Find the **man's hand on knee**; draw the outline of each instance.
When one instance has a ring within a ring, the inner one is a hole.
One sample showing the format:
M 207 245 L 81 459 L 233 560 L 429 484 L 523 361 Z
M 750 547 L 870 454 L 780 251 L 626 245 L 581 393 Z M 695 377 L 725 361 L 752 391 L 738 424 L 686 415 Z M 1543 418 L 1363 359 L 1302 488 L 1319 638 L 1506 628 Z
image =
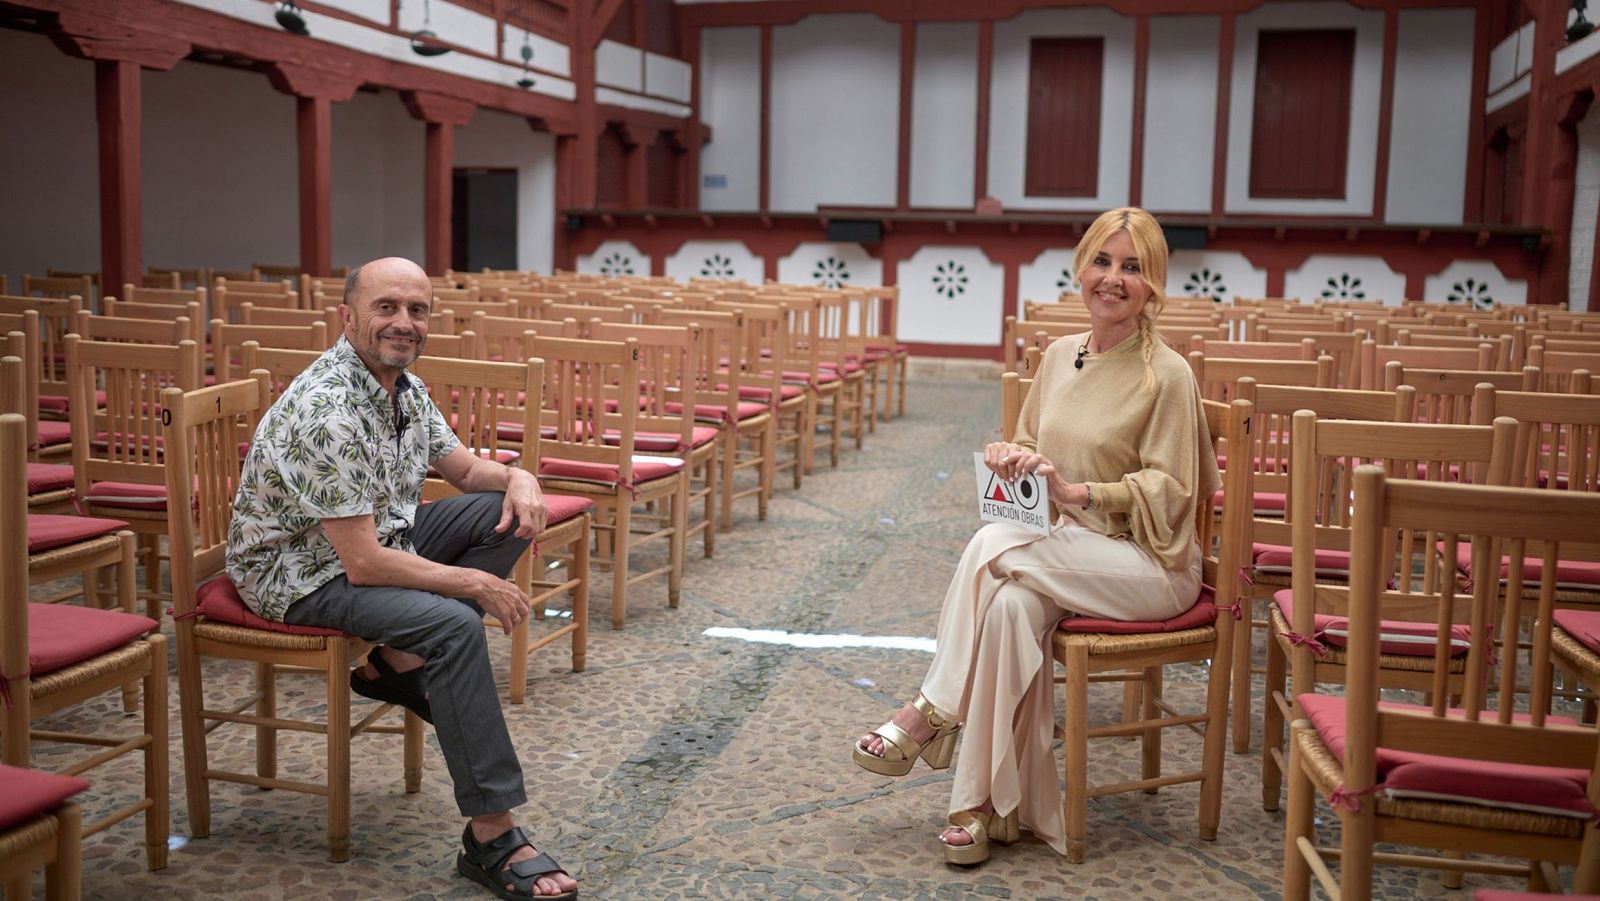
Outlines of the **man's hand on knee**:
M 488 615 L 492 616 L 499 622 L 506 633 L 510 634 L 514 627 L 527 619 L 531 609 L 530 598 L 514 584 L 491 574 L 475 570 L 466 570 L 475 574 L 476 583 L 470 595 Z
M 502 533 L 516 521 L 515 537 L 530 539 L 545 529 L 548 515 L 548 509 L 536 479 L 522 470 L 512 468 L 510 473 L 502 507 L 502 515 L 495 528 L 496 533 Z

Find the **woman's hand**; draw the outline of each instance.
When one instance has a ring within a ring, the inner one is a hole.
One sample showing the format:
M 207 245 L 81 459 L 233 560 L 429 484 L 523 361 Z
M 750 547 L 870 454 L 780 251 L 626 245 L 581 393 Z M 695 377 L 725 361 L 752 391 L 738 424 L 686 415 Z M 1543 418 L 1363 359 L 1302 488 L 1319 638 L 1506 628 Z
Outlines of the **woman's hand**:
M 995 442 L 986 446 L 984 460 L 987 467 L 1006 481 L 1013 481 L 1025 472 L 1031 472 L 1041 463 L 1049 463 L 1043 456 L 1009 442 Z
M 1069 483 L 1057 472 L 1053 464 L 1046 460 L 1039 464 L 1033 471 L 1046 479 L 1048 495 L 1050 499 L 1057 507 L 1074 506 L 1082 507 L 1088 503 L 1088 489 L 1086 483 Z

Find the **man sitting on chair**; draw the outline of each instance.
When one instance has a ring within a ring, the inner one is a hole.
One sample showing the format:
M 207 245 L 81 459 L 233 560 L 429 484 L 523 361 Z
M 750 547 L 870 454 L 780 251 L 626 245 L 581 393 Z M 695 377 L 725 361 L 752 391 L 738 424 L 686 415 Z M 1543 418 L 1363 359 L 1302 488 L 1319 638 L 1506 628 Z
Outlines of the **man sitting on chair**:
M 508 632 L 530 614 L 530 599 L 505 577 L 546 522 L 547 509 L 536 480 L 524 471 L 485 460 L 460 443 L 419 382 L 405 372 L 426 344 L 433 289 L 425 272 L 411 261 L 388 257 L 351 271 L 340 310 L 345 334 L 286 388 L 264 417 L 245 461 L 228 544 L 227 569 L 247 604 L 266 620 L 336 629 L 378 645 L 364 668 L 351 673 L 352 690 L 370 698 L 404 705 L 434 725 L 462 815 L 469 817 L 456 869 L 503 897 L 576 898 L 578 885 L 553 859 L 537 851 L 513 822 L 510 810 L 526 801 L 522 772 L 501 711 L 481 620 L 486 611 Z M 464 494 L 419 507 L 429 465 Z

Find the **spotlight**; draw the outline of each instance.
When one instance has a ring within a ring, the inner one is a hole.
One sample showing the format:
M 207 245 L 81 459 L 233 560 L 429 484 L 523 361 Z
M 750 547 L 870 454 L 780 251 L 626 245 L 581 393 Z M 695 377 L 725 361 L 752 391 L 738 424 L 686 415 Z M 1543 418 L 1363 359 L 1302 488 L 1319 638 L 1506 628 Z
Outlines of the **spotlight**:
M 285 30 L 291 33 L 302 36 L 309 36 L 310 33 L 303 12 L 293 0 L 281 0 L 274 14 L 275 20 Z

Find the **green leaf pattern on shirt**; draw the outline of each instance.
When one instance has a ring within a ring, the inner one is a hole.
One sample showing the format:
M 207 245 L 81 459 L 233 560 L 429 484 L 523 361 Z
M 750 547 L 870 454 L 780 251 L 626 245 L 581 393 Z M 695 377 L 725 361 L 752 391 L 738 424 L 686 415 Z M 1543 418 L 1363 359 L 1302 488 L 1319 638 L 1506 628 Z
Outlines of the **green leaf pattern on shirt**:
M 344 572 L 320 519 L 372 514 L 381 546 L 415 552 L 408 538 L 428 466 L 460 445 L 419 380 L 407 375 L 412 387 L 399 391 L 399 404 L 412 425 L 397 437 L 390 395 L 378 384 L 344 337 L 293 381 L 265 415 L 247 455 L 234 505 L 227 552 L 227 570 L 246 603 L 262 618 L 281 621 L 288 606 Z

